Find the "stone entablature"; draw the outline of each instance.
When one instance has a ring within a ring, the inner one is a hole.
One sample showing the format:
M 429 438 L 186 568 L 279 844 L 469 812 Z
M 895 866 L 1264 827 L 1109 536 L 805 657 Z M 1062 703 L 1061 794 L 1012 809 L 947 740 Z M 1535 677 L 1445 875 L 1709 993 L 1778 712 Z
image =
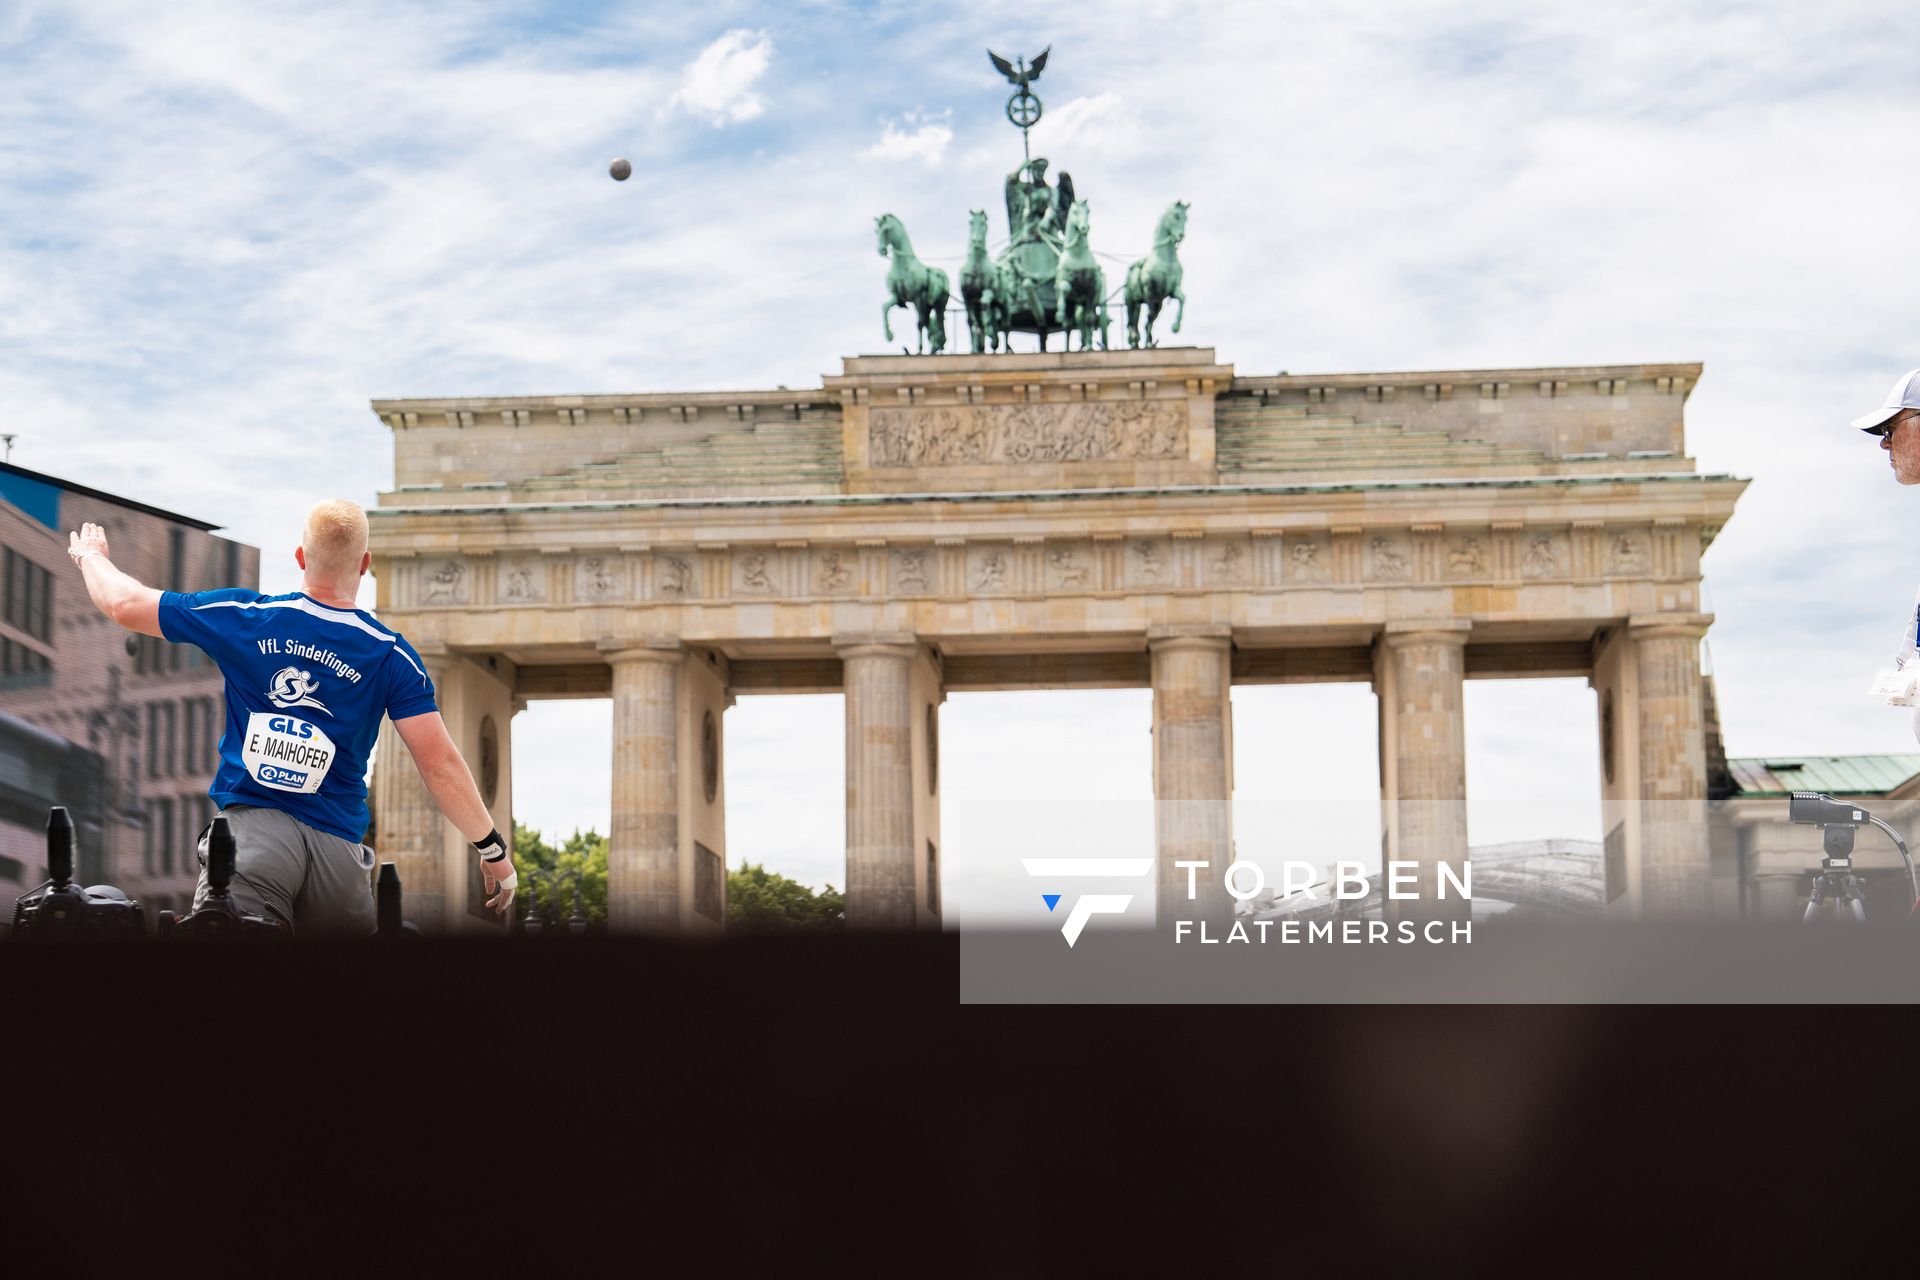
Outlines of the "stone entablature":
M 374 513 L 381 605 L 422 635 L 472 645 L 487 628 L 517 644 L 586 644 L 610 627 L 705 637 L 819 642 L 848 627 L 878 625 L 925 634 L 1139 635 L 1149 626 L 1200 615 L 1255 632 L 1303 626 L 1376 625 L 1390 617 L 1466 613 L 1487 624 L 1695 610 L 1703 544 L 1728 517 L 1743 481 L 1681 474 L 1626 483 L 1542 482 L 1451 483 L 1295 491 L 1040 496 L 996 495 L 991 501 L 926 499 L 622 504 L 582 509 L 406 509 Z M 1021 606 L 988 628 L 972 612 L 997 600 Z
M 1702 370 L 1698 362 L 1611 366 L 1566 366 L 1516 369 L 1254 376 L 1237 376 L 1223 404 L 1302 405 L 1316 412 L 1350 414 L 1361 420 L 1393 420 L 1416 430 L 1435 431 L 1506 447 L 1536 449 L 1555 460 L 1580 462 L 1683 457 L 1683 407 Z
M 626 603 L 1206 591 L 1276 590 L 1299 586 L 1446 583 L 1506 584 L 1624 579 L 1683 579 L 1698 576 L 1698 528 L 1672 523 L 1441 525 L 1348 525 L 1265 530 L 1237 536 L 1192 531 L 1049 536 L 986 533 L 976 538 L 783 539 L 735 544 L 651 544 L 575 550 L 438 553 L 383 546 L 382 556 L 394 561 L 392 607 L 415 609 Z

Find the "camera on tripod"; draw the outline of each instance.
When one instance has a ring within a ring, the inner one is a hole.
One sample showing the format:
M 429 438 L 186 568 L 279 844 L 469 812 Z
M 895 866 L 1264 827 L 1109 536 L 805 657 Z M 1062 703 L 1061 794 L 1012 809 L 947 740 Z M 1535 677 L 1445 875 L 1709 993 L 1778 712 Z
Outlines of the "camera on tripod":
M 16 899 L 10 936 L 22 940 L 139 938 L 145 934 L 145 918 L 141 904 L 116 887 L 105 885 L 82 887 L 71 883 L 75 862 L 74 827 L 68 809 L 57 805 L 50 810 L 47 827 L 47 858 L 50 880 Z
M 1895 829 L 1860 806 L 1817 792 L 1792 792 L 1789 801 L 1789 822 L 1822 827 L 1823 856 L 1819 871 L 1815 874 L 1803 920 L 1814 921 L 1829 907 L 1834 913 L 1863 923 L 1865 919 L 1864 879 L 1853 869 L 1854 836 L 1859 826 L 1872 825 L 1886 833 L 1894 841 L 1908 872 L 1915 908 L 1920 910 L 1920 882 L 1906 844 Z
M 169 911 L 161 911 L 158 920 L 158 934 L 163 939 L 214 937 L 283 938 L 291 936 L 291 928 L 277 919 L 246 914 L 232 897 L 230 887 L 235 871 L 238 850 L 226 815 L 216 815 L 209 826 L 207 841 L 207 894 L 195 910 L 182 918 Z

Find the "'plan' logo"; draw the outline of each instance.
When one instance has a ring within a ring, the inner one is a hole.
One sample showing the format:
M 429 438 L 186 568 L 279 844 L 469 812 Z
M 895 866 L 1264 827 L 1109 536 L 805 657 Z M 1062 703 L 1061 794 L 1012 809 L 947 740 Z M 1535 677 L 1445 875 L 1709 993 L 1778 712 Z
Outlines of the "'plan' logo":
M 1097 878 L 1136 878 L 1150 874 L 1153 867 L 1153 858 L 1029 858 L 1020 860 L 1030 875 L 1045 880 Z M 1133 901 L 1133 894 L 1086 894 L 1075 899 L 1068 911 L 1061 930 L 1070 948 L 1074 945 L 1090 918 L 1097 914 L 1121 914 Z M 1042 899 L 1050 913 L 1057 909 L 1064 895 L 1059 893 L 1042 893 Z

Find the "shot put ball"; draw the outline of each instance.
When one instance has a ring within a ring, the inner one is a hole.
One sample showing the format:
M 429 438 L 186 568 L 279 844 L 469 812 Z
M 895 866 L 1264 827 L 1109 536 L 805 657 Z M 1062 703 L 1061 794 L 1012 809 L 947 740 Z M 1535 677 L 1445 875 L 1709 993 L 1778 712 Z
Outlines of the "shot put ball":
M 623 157 L 614 160 L 610 166 L 609 172 L 616 181 L 626 181 L 632 173 L 632 167 L 629 161 Z

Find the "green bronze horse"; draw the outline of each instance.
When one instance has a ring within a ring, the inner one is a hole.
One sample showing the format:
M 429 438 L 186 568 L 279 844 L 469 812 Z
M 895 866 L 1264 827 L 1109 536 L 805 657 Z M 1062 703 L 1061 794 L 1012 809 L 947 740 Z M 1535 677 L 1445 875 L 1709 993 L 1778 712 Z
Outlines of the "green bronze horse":
M 883 330 L 888 343 L 894 340 L 889 316 L 894 307 L 910 307 L 915 311 L 918 332 L 917 351 L 923 351 L 930 345 L 932 354 L 940 354 L 946 343 L 943 312 L 950 294 L 950 280 L 944 270 L 924 264 L 917 259 L 903 224 L 894 214 L 886 213 L 875 218 L 878 254 L 883 257 L 892 255 L 886 282 L 888 293 L 883 309 Z
M 1068 350 L 1074 331 L 1079 333 L 1081 350 L 1092 350 L 1095 326 L 1099 328 L 1101 349 L 1107 349 L 1107 323 L 1104 271 L 1094 259 L 1089 248 L 1090 208 L 1087 200 L 1074 200 L 1068 215 L 1064 244 L 1055 278 L 1056 326 L 1067 332 Z
M 960 270 L 959 285 L 970 333 L 972 353 L 977 354 L 1003 349 L 1011 311 L 1013 287 L 1011 273 L 993 261 L 987 251 L 988 218 L 984 210 L 976 209 L 969 212 L 970 241 L 968 255 Z
M 1177 249 L 1185 234 L 1188 202 L 1176 201 L 1158 221 L 1151 255 L 1128 266 L 1124 293 L 1129 347 L 1156 347 L 1153 327 L 1165 302 L 1171 297 L 1179 302 L 1171 331 L 1179 334 L 1184 314 L 1183 271 L 1177 256 Z

